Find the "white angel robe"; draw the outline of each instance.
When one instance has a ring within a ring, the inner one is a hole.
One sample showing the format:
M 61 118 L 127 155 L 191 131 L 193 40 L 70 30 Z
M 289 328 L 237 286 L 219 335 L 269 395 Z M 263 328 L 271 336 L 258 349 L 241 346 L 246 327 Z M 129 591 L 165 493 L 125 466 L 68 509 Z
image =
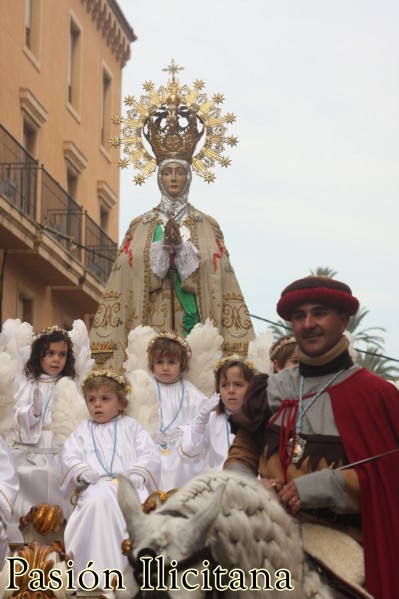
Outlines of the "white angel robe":
M 160 489 L 165 492 L 182 486 L 202 472 L 200 464 L 182 462 L 179 452 L 179 446 L 184 429 L 198 413 L 201 407 L 208 399 L 199 389 L 188 380 L 182 378 L 178 381 L 170 384 L 161 383 L 155 380 L 157 386 L 160 417 L 160 438 L 163 434 L 168 438 L 158 445 L 161 461 L 161 482 Z
M 179 447 L 179 451 L 182 461 L 188 464 L 195 464 L 201 468 L 201 472 L 205 473 L 223 470 L 224 461 L 226 460 L 229 448 L 233 442 L 234 436 L 230 429 L 230 425 L 227 419 L 229 415 L 225 413 L 218 414 L 213 411 L 205 428 L 204 433 L 200 435 L 193 431 L 190 425 L 185 428 Z
M 144 478 L 146 491 L 138 491 L 141 501 L 151 492 L 158 489 L 160 472 L 160 461 L 157 449 L 149 434 L 133 418 L 122 415 L 108 422 L 99 424 L 89 420 L 83 421 L 68 438 L 64 443 L 61 459 L 64 478 L 62 482 L 61 491 L 69 496 L 72 489 L 78 487 L 78 477 L 86 470 L 95 470 L 102 478 L 97 483 L 88 485 L 79 493 L 76 507 L 68 521 L 64 535 L 66 552 L 73 559 L 75 572 L 79 572 L 85 569 L 89 560 L 94 562 L 93 568 L 99 573 L 108 568 L 116 568 L 123 571 L 127 565 L 127 558 L 121 554 L 121 543 L 128 535 L 125 521 L 117 500 L 117 481 L 109 476 L 111 465 L 113 475 L 122 473 L 126 475 L 139 474 Z M 100 576 L 100 589 L 103 581 Z
M 19 489 L 19 482 L 15 467 L 8 448 L 2 437 L 0 435 L 0 570 L 2 569 L 5 557 L 9 554 L 9 550 L 7 529 L 7 525 L 11 522 L 13 515 L 13 509 Z
M 60 447 L 55 443 L 51 429 L 51 414 L 49 408 L 52 401 L 52 389 L 60 378 L 42 374 L 37 381 L 25 380 L 21 385 L 15 397 L 13 416 L 13 428 L 11 432 L 12 443 L 10 449 L 20 481 L 20 491 L 14 509 L 14 517 L 9 532 L 10 542 L 21 542 L 23 538 L 18 528 L 20 517 L 26 515 L 32 507 L 40 503 L 59 505 L 63 511 L 64 517 L 68 518 L 72 510 L 70 502 L 65 500 L 59 489 L 61 478 Z M 33 391 L 38 387 L 42 398 L 42 415 L 36 418 L 33 413 Z

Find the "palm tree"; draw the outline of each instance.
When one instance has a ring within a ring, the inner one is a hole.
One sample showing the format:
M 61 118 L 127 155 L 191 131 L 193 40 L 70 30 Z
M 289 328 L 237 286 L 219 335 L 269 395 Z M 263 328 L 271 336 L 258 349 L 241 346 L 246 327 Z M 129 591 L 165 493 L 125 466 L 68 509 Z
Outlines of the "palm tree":
M 367 346 L 366 351 L 367 353 L 358 354 L 357 361 L 362 367 L 366 368 L 377 375 L 388 380 L 397 380 L 399 376 L 399 368 L 393 364 L 390 364 L 390 360 L 376 353 L 376 348 L 372 346 Z
M 370 327 L 360 330 L 358 330 L 361 323 L 363 319 L 369 312 L 369 310 L 363 307 L 359 307 L 358 313 L 351 317 L 348 325 L 347 329 L 350 333 L 356 337 L 356 341 L 364 343 L 382 351 L 383 351 L 384 342 L 384 338 L 378 335 L 370 334 L 370 331 L 377 330 L 385 332 L 385 328 L 381 327 Z
M 310 270 L 311 275 L 314 276 L 325 276 L 330 278 L 334 278 L 337 273 L 338 275 L 338 271 L 335 271 L 327 267 L 318 266 L 314 271 Z
M 276 322 L 269 327 L 268 328 L 273 334 L 276 340 L 280 337 L 287 334 L 290 334 L 293 330 L 290 322 L 288 321 L 284 321 L 280 319 L 279 318 Z

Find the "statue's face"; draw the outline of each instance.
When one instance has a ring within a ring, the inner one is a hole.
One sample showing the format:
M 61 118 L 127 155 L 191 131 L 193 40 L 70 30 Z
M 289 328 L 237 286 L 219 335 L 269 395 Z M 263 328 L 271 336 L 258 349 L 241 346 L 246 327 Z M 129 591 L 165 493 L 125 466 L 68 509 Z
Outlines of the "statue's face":
M 168 195 L 175 197 L 179 197 L 182 193 L 185 187 L 187 180 L 187 173 L 183 165 L 173 162 L 168 164 L 163 168 L 161 176 L 161 181 Z

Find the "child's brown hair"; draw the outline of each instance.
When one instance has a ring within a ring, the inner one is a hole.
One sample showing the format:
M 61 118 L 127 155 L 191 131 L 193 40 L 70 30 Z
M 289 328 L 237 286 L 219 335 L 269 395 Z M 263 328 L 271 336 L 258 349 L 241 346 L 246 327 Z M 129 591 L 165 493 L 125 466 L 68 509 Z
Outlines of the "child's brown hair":
M 157 360 L 164 357 L 169 357 L 179 362 L 180 362 L 180 373 L 188 371 L 189 365 L 189 360 L 191 356 L 191 351 L 187 343 L 176 335 L 174 337 L 172 333 L 159 333 L 149 344 L 147 349 L 148 357 L 148 366 L 150 371 L 154 373 L 154 365 Z
M 72 378 L 76 378 L 75 363 L 72 341 L 67 331 L 59 328 L 55 325 L 42 331 L 37 335 L 32 343 L 30 356 L 24 368 L 24 375 L 28 378 L 37 380 L 43 372 L 41 366 L 41 360 L 49 349 L 51 343 L 56 343 L 64 340 L 67 347 L 67 353 L 65 365 L 60 376 L 67 376 Z
M 242 374 L 245 380 L 249 383 L 252 379 L 256 372 L 256 371 L 252 363 L 244 359 L 237 358 L 233 356 L 231 359 L 225 358 L 217 369 L 215 373 L 215 387 L 216 393 L 220 393 L 220 385 L 222 377 L 226 378 L 226 374 L 228 370 L 232 367 L 237 366 L 241 369 Z M 220 399 L 215 411 L 219 414 L 223 413 L 225 408 L 223 403 L 221 399 Z
M 296 348 L 297 344 L 296 337 L 292 334 L 288 335 L 285 335 L 281 337 L 271 346 L 269 354 L 270 358 L 273 363 L 277 360 L 280 370 L 284 369 L 285 365 L 287 361 L 293 354 Z M 278 371 L 274 365 L 273 372 L 275 373 Z

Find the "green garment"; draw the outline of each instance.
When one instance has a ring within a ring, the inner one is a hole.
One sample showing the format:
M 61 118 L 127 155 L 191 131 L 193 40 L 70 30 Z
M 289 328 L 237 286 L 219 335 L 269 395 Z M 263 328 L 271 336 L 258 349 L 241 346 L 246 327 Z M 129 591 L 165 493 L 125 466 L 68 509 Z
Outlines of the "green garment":
M 183 323 L 184 329 L 183 335 L 186 336 L 191 331 L 195 324 L 200 323 L 200 318 L 195 295 L 183 289 L 182 289 L 180 277 L 176 269 L 174 269 L 174 287 L 176 295 L 184 311 Z M 163 237 L 164 233 L 160 224 L 157 224 L 154 233 L 153 242 L 160 241 Z

